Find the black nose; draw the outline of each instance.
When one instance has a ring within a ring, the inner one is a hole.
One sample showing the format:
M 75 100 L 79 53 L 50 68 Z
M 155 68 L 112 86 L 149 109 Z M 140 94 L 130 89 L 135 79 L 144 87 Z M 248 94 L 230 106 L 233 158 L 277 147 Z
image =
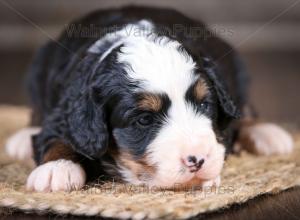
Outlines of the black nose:
M 188 156 L 188 162 L 193 163 L 193 164 L 197 163 L 197 158 L 194 156 Z
M 189 167 L 191 168 L 191 172 L 195 172 L 199 170 L 201 168 L 205 161 L 204 159 L 199 157 L 198 159 L 196 156 L 189 156 L 188 155 L 187 160 L 190 165 Z

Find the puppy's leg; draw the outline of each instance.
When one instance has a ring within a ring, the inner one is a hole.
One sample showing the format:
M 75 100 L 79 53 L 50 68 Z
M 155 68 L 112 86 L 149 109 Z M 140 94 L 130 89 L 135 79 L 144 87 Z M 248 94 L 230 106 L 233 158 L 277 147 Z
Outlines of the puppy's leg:
M 75 190 L 79 189 L 83 187 L 86 181 L 86 174 L 83 167 L 80 163 L 80 155 L 76 154 L 70 146 L 61 142 L 53 142 L 43 157 L 43 163 L 32 171 L 27 180 L 27 189 L 30 190 L 42 192 L 67 191 Z
M 288 154 L 292 152 L 293 148 L 293 140 L 290 134 L 278 125 L 270 123 L 263 123 L 257 122 L 253 120 L 246 120 L 241 122 L 239 128 L 239 133 L 237 143 L 238 148 L 242 148 L 252 153 L 260 155 Z
M 5 145 L 5 149 L 8 155 L 13 158 L 19 160 L 26 160 L 32 158 L 33 154 L 32 141 L 32 136 L 38 134 L 42 128 L 38 127 L 30 127 L 28 128 L 24 128 L 20 130 L 9 138 L 8 139 Z

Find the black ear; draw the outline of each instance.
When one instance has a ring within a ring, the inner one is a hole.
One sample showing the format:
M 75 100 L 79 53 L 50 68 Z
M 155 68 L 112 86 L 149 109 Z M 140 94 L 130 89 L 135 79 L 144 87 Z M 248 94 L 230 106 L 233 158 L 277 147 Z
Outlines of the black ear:
M 93 158 L 100 158 L 106 151 L 108 147 L 108 142 L 109 136 L 105 116 L 104 107 L 104 103 L 96 103 L 93 97 L 93 90 L 91 87 L 89 91 L 84 91 L 77 100 L 73 100 L 71 104 L 72 106 L 69 112 L 68 121 L 67 121 L 70 133 L 70 139 L 76 151 L 88 157 Z
M 218 98 L 218 116 L 217 120 L 219 126 L 222 130 L 226 128 L 230 122 L 234 119 L 238 119 L 240 117 L 240 113 L 237 107 L 230 96 L 226 88 L 225 87 L 224 82 L 220 76 L 216 74 L 217 70 L 216 67 L 209 58 L 204 58 L 204 61 L 203 66 L 204 70 L 207 74 L 208 77 L 211 82 L 212 86 L 214 89 Z

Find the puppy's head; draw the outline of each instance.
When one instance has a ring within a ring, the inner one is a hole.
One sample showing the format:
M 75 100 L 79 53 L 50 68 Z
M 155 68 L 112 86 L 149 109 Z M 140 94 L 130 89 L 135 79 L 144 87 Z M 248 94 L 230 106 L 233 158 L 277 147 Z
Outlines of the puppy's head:
M 88 97 L 81 105 L 82 111 L 77 111 L 72 119 L 78 123 L 73 130 L 77 144 L 82 145 L 81 152 L 89 156 L 98 157 L 108 154 L 114 161 L 114 167 L 125 181 L 135 184 L 142 184 L 171 187 L 175 184 L 184 184 L 197 183 L 217 177 L 220 173 L 223 166 L 225 150 L 221 135 L 230 120 L 236 116 L 236 109 L 223 87 L 218 81 L 213 68 L 202 64 L 209 62 L 206 58 L 201 60 L 194 60 L 179 42 L 163 37 L 144 36 L 140 37 L 121 37 L 116 34 L 104 42 L 96 43 L 91 50 L 98 59 L 91 72 Z

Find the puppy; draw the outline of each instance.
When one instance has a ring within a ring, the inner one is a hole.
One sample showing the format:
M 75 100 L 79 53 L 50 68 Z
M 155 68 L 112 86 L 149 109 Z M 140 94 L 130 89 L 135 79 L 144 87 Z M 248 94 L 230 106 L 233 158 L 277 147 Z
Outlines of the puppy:
M 51 41 L 39 50 L 31 67 L 28 81 L 33 111 L 31 127 L 22 130 L 9 139 L 6 147 L 9 154 L 16 158 L 25 159 L 33 155 L 37 166 L 28 177 L 27 189 L 38 191 L 67 191 L 80 188 L 87 182 L 103 176 L 138 185 L 156 186 L 169 188 L 177 184 L 184 186 L 196 185 L 209 186 L 220 184 L 220 175 L 226 154 L 232 152 L 234 145 L 244 147 L 248 150 L 261 155 L 283 154 L 292 152 L 293 142 L 289 134 L 276 125 L 256 122 L 247 99 L 247 76 L 238 55 L 229 45 L 216 36 L 201 23 L 186 17 L 180 13 L 173 10 L 131 6 L 120 9 L 111 9 L 98 11 L 70 24 L 56 42 Z M 82 30 L 96 29 L 88 35 L 82 36 Z M 190 34 L 193 27 L 201 31 L 201 35 Z

